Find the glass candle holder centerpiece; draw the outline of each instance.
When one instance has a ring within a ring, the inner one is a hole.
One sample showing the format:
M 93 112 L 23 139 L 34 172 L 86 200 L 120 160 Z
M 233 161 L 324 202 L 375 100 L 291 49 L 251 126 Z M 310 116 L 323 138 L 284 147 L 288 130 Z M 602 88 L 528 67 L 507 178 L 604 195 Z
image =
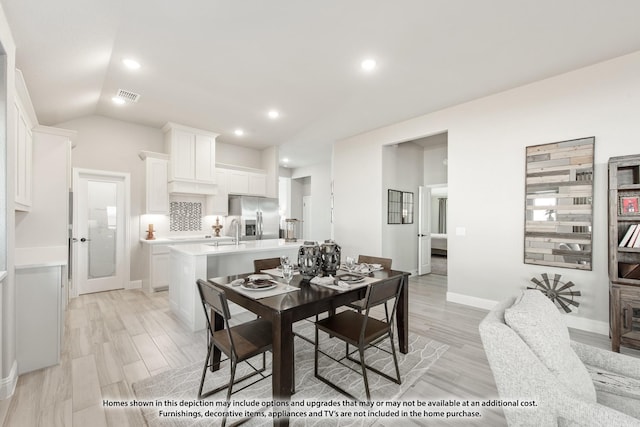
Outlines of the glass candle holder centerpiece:
M 341 254 L 341 248 L 335 241 L 331 240 L 325 240 L 321 246 L 322 270 L 325 275 L 335 274 L 340 266 Z
M 297 224 L 303 221 L 301 221 L 297 219 L 286 219 L 285 222 L 285 241 L 288 242 L 296 242 L 297 240 Z
M 320 246 L 315 241 L 305 241 L 298 251 L 298 264 L 303 280 L 310 280 L 321 272 L 322 262 Z

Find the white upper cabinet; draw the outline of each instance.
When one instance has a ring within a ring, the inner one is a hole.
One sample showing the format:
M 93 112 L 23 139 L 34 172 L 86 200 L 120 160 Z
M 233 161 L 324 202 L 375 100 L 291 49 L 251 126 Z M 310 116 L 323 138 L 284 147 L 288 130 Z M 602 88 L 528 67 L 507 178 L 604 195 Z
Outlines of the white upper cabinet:
M 15 109 L 15 134 L 16 138 L 15 145 L 15 210 L 23 211 L 27 211 L 31 210 L 32 204 L 32 194 L 33 138 L 32 129 L 37 123 L 37 121 L 22 74 L 19 70 L 16 70 L 16 91 L 17 95 L 14 107 Z
M 216 186 L 215 161 L 215 141 L 218 134 L 203 130 L 188 127 L 172 123 L 168 123 L 164 126 L 166 151 L 169 155 L 169 172 L 168 176 L 169 192 L 204 194 L 213 194 L 217 192 Z
M 218 169 L 224 171 L 226 178 L 226 193 L 229 194 L 265 196 L 267 192 L 266 187 L 267 175 L 264 173 L 244 170 L 224 169 Z
M 228 199 L 227 176 L 226 171 L 220 168 L 216 169 L 217 195 L 210 195 L 206 196 L 206 215 L 217 215 L 228 216 Z
M 143 151 L 138 154 L 145 162 L 145 203 L 144 212 L 147 214 L 162 214 L 167 215 L 169 211 L 168 178 L 168 155 L 161 153 L 156 153 Z
M 207 135 L 195 135 L 195 180 L 201 182 L 216 182 L 215 151 L 215 138 Z

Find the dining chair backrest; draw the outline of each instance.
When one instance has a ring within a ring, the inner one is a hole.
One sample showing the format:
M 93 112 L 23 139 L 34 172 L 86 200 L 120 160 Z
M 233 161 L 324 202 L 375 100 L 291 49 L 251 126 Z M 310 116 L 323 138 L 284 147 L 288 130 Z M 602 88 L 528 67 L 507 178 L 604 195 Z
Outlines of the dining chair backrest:
M 386 302 L 395 298 L 391 315 L 387 318 L 393 319 L 395 312 L 399 295 L 402 287 L 403 280 L 402 276 L 391 278 L 391 279 L 369 285 L 365 299 L 366 316 L 368 316 L 369 309 L 375 306 Z
M 201 279 L 197 279 L 197 284 L 205 313 L 209 322 L 209 309 L 213 310 L 221 316 L 226 321 L 231 318 L 225 294 L 220 290 L 211 284 Z
M 277 258 L 257 259 L 253 260 L 254 268 L 254 272 L 259 273 L 264 270 L 276 268 L 281 265 L 281 260 L 278 256 Z
M 363 263 L 372 264 L 380 264 L 384 270 L 391 270 L 392 259 L 388 258 L 377 257 L 365 255 L 359 255 L 358 260 L 359 264 Z

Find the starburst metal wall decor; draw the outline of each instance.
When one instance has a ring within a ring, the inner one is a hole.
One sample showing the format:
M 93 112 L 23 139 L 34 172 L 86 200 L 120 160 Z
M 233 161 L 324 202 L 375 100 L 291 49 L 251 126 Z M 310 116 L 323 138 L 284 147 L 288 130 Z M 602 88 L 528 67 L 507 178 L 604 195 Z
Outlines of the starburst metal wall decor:
M 530 280 L 537 286 L 533 287 L 528 286 L 527 289 L 535 289 L 539 290 L 567 313 L 572 311 L 570 307 L 572 305 L 578 307 L 580 303 L 574 301 L 574 297 L 581 296 L 581 291 L 571 290 L 575 285 L 572 281 L 565 282 L 561 281 L 561 275 L 556 273 L 551 281 L 547 273 L 543 273 L 541 276 L 541 280 L 535 277 Z

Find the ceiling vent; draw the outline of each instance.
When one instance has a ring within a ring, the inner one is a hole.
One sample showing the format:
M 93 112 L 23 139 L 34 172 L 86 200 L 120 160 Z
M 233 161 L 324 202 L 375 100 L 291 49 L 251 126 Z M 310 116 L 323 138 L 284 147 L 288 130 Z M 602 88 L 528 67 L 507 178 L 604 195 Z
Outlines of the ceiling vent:
M 116 96 L 128 102 L 133 103 L 138 102 L 140 96 L 141 95 L 127 90 L 119 89 Z

